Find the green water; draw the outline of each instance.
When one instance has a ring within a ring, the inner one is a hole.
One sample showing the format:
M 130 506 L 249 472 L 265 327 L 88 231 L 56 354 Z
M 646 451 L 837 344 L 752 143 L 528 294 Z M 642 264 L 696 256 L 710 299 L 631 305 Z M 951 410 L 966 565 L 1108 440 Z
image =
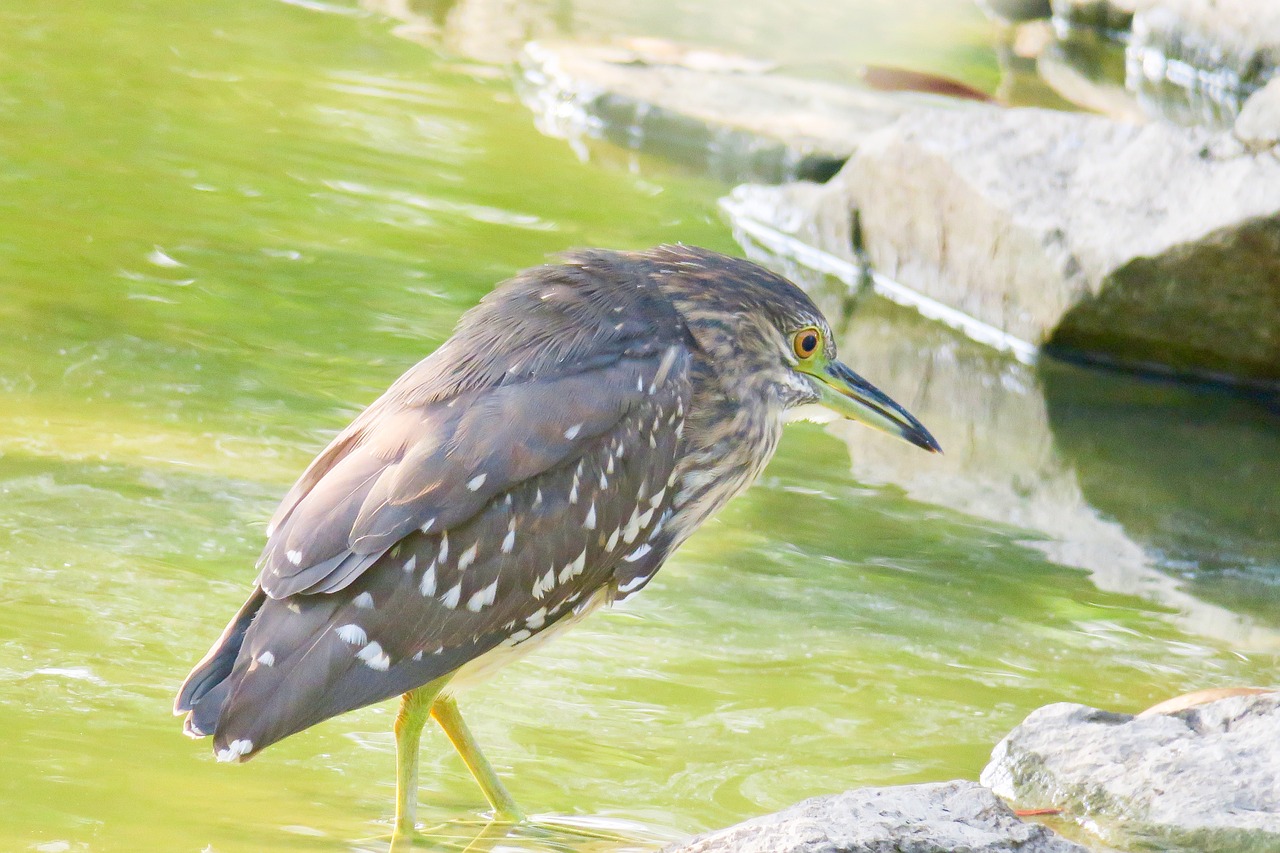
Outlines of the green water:
M 573 245 L 636 247 L 678 240 L 739 252 L 715 205 L 728 186 L 621 159 L 619 167 L 580 162 L 563 142 L 539 136 L 502 68 L 462 53 L 444 4 L 422 13 L 444 29 L 422 44 L 393 33 L 401 23 L 343 5 L 215 0 L 198 4 L 67 0 L 0 7 L 0 695 L 0 850 L 374 850 L 389 829 L 392 776 L 391 706 L 363 709 L 281 743 L 247 766 L 222 766 L 168 714 L 175 688 L 245 595 L 268 516 L 294 477 L 335 430 L 448 334 L 454 319 L 502 277 Z M 878 437 L 859 437 L 851 473 L 845 432 L 794 425 L 763 481 L 690 541 L 641 597 L 605 613 L 463 700 L 473 727 L 524 808 L 609 830 L 626 841 L 589 840 L 569 829 L 528 830 L 495 850 L 642 850 L 814 795 L 867 785 L 977 777 L 993 744 L 1032 708 L 1063 699 L 1130 711 L 1190 688 L 1273 681 L 1280 620 L 1275 494 L 1280 428 L 1276 414 L 1248 400 L 1049 366 L 1013 366 L 887 305 L 869 304 L 849 330 L 848 359 L 919 412 L 950 452 L 942 461 Z M 840 61 L 927 54 L 946 72 L 982 86 L 994 77 L 986 23 L 959 1 L 851 36 Z M 461 849 L 478 831 L 484 802 L 441 734 L 425 739 L 420 819 L 442 828 L 436 847 Z M 524 11 L 549 30 L 690 35 L 682 17 L 559 3 Z M 993 506 L 989 488 L 962 490 L 1003 463 L 1000 484 L 1060 499 L 1085 525 L 1059 529 Z M 1141 570 L 1133 590 L 1106 578 L 1112 562 L 1073 557 L 1092 523 Z M 743 50 L 768 34 L 770 3 L 716 40 Z M 878 22 L 884 3 L 848 4 Z

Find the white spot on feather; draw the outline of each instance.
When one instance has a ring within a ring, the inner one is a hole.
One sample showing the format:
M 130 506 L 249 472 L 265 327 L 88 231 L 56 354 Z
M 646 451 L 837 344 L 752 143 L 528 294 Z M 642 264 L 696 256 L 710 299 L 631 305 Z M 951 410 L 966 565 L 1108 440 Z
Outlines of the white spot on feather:
M 275 662 L 274 654 L 268 650 L 258 655 L 256 659 L 258 663 L 265 667 L 272 667 Z
M 434 595 L 436 591 L 436 566 L 434 561 L 425 571 L 420 584 L 420 592 L 425 598 Z
M 606 548 L 611 551 L 617 546 L 621 530 L 616 527 L 609 537 L 606 543 Z
M 367 634 L 361 626 L 351 623 L 339 627 L 335 629 L 338 636 L 344 641 L 350 644 L 357 645 L 361 645 L 367 642 Z
M 547 614 L 547 608 L 544 606 L 526 618 L 525 623 L 528 628 L 537 630 L 545 624 L 545 618 Z
M 649 499 L 650 507 L 656 507 L 661 503 L 666 491 L 665 486 Z
M 471 491 L 476 491 L 483 486 L 487 478 L 487 473 L 482 473 L 468 481 L 467 488 Z
M 515 542 L 515 520 L 513 517 L 509 523 L 508 531 L 503 540 L 500 547 L 501 553 L 506 554 L 510 554 L 513 550 Z
M 423 654 L 423 650 L 419 650 L 412 655 L 412 660 L 416 662 L 422 660 Z
M 438 520 L 437 517 L 430 518 L 419 528 L 422 533 L 429 533 Z
M 622 533 L 622 537 L 625 543 L 629 544 L 633 542 L 639 534 L 641 526 L 640 523 L 640 517 L 638 511 L 633 510 L 631 517 L 627 522 Z
M 467 609 L 473 612 L 479 612 L 483 607 L 494 604 L 496 594 L 497 578 L 491 584 L 478 591 L 471 596 L 466 605 Z
M 252 741 L 247 739 L 238 739 L 230 742 L 227 748 L 217 751 L 217 760 L 221 762 L 228 762 L 233 761 L 246 754 L 252 751 L 253 747 Z
M 532 636 L 531 631 L 522 629 L 511 634 L 504 642 L 510 645 L 515 645 L 528 639 Z
M 564 432 L 564 437 L 569 440 L 572 440 L 577 437 L 583 426 L 582 422 L 571 426 Z
M 584 570 L 585 564 L 586 553 L 585 548 L 576 559 L 570 563 L 565 565 L 561 571 L 559 577 L 560 583 L 564 583 L 580 574 Z
M 477 556 L 478 550 L 478 543 L 473 543 L 470 547 L 463 551 L 458 560 L 458 570 L 463 571 L 473 564 Z
M 286 557 L 289 563 L 295 566 L 300 565 L 302 558 L 301 552 L 297 550 L 290 550 L 286 552 Z
M 354 606 L 361 609 L 374 609 L 374 601 L 372 596 L 367 590 L 356 597 L 353 601 Z
M 596 529 L 597 523 L 595 502 L 593 501 L 584 520 L 583 525 L 585 529 L 592 530 Z
M 649 553 L 652 549 L 648 543 L 645 543 L 622 558 L 627 562 L 635 562 L 639 560 Z
M 541 577 L 535 581 L 531 591 L 535 599 L 541 599 L 555 586 L 555 570 L 553 566 Z
M 451 610 L 456 608 L 460 600 L 461 592 L 461 583 L 459 582 L 448 591 L 445 595 L 440 598 L 441 604 L 446 608 Z
M 437 558 L 438 562 L 443 563 L 447 561 L 449 550 L 447 531 L 441 532 Z
M 416 554 L 410 556 L 403 566 L 403 570 L 407 573 L 412 573 L 416 567 Z
M 372 669 L 380 671 L 385 671 L 389 668 L 390 662 L 389 656 L 385 654 L 379 643 L 375 641 L 369 643 L 357 652 L 356 657 L 364 661 L 366 665 Z
M 618 586 L 618 591 L 625 593 L 632 591 L 647 581 L 650 576 L 648 575 L 636 577 L 624 584 Z

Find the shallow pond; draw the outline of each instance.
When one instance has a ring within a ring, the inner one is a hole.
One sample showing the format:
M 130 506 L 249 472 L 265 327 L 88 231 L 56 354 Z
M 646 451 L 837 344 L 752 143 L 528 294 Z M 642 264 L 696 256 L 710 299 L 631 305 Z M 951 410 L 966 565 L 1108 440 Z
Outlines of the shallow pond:
M 281 743 L 247 766 L 222 766 L 168 714 L 175 688 L 243 598 L 273 505 L 313 454 L 383 387 L 447 336 L 456 317 L 503 277 L 572 245 L 636 247 L 677 240 L 740 253 L 715 204 L 729 186 L 630 157 L 581 163 L 563 142 L 539 136 L 496 55 L 528 34 L 622 32 L 696 38 L 712 14 L 722 47 L 775 46 L 777 61 L 800 63 L 803 40 L 768 38 L 795 4 L 760 4 L 758 14 L 728 16 L 732 3 L 642 4 L 520 4 L 520 16 L 463 2 L 392 19 L 354 5 L 258 0 L 56 2 L 0 8 L 0 740 L 0 850 L 375 850 L 390 824 L 393 706 L 366 708 Z M 843 348 L 849 362 L 918 412 L 949 452 L 940 459 L 864 431 L 796 424 L 761 482 L 691 540 L 647 590 L 472 693 L 462 704 L 490 756 L 527 810 L 587 827 L 531 830 L 497 843 L 504 850 L 640 850 L 815 795 L 857 786 L 976 777 L 996 740 L 1035 706 L 1066 699 L 1131 711 L 1194 687 L 1272 681 L 1280 633 L 1280 547 L 1277 543 L 1280 417 L 1254 400 L 1044 364 L 1035 369 L 1009 361 L 874 299 L 856 308 Z M 844 63 L 906 58 L 983 87 L 996 79 L 989 24 L 966 2 L 895 4 L 847 3 L 848 40 L 813 26 L 815 74 L 837 77 Z M 441 734 L 426 737 L 420 818 L 440 828 L 437 847 L 463 849 L 481 830 L 482 798 Z

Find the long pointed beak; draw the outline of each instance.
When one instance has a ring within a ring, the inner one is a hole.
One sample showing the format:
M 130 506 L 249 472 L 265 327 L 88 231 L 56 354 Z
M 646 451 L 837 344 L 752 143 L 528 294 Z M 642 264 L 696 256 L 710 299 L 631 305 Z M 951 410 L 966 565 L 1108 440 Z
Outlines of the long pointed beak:
M 942 452 L 939 444 L 922 424 L 901 406 L 873 385 L 855 373 L 843 363 L 832 360 L 810 374 L 816 379 L 820 395 L 820 403 L 845 417 L 898 437 L 930 452 Z

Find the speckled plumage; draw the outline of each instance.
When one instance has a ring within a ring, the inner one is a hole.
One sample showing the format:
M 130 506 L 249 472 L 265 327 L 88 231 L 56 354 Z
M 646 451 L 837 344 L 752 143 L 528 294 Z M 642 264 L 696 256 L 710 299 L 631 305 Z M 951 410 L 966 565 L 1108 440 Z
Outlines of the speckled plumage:
M 817 399 L 813 388 L 787 370 L 785 330 L 811 324 L 829 332 L 817 308 L 793 285 L 750 263 L 694 248 L 669 246 L 638 253 L 582 251 L 562 264 L 529 270 L 501 285 L 462 318 L 449 341 L 401 377 L 320 454 L 289 492 L 272 520 L 254 593 L 183 686 L 175 706 L 191 735 L 212 735 L 220 758 L 240 760 L 323 719 L 400 694 L 453 673 L 468 681 L 575 615 L 638 591 L 699 523 L 752 482 L 774 452 L 787 407 Z

